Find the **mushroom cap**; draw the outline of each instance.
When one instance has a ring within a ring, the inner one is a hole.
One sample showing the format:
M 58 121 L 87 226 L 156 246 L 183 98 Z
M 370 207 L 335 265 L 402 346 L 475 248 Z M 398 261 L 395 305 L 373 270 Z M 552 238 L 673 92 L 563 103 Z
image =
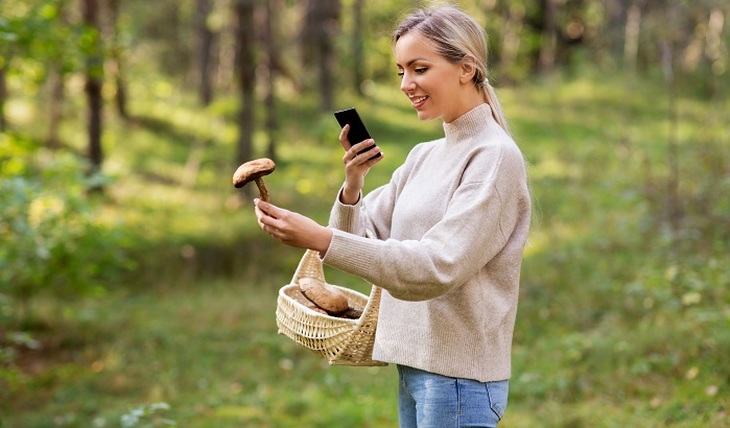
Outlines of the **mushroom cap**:
M 261 177 L 269 174 L 273 172 L 275 168 L 275 164 L 271 159 L 265 158 L 260 158 L 245 163 L 239 166 L 233 175 L 232 182 L 236 188 L 241 188 L 246 184 Z

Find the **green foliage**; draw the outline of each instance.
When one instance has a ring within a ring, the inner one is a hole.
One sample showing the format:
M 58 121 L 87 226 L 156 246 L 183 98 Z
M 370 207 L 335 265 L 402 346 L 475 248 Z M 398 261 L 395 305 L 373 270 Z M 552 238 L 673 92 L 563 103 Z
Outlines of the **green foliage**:
M 63 300 L 101 294 L 111 284 L 119 280 L 121 274 L 132 266 L 125 252 L 125 237 L 121 228 L 103 217 L 99 207 L 85 193 L 90 181 L 98 179 L 83 177 L 84 164 L 71 154 L 52 154 L 36 148 L 32 142 L 10 134 L 1 134 L 0 141 L 2 151 L 0 175 L 4 178 L 0 182 L 0 239 L 4 243 L 0 250 L 0 293 L 13 299 L 11 306 L 19 317 L 27 317 L 31 300 L 38 294 L 49 294 Z
M 30 349 L 38 349 L 39 343 L 32 338 L 29 334 L 22 332 L 9 332 L 0 337 L 0 385 L 3 391 L 0 396 L 4 398 L 10 393 L 18 391 L 21 387 L 25 378 L 22 372 L 15 364 L 15 360 L 17 356 L 16 348 L 26 347 Z M 1 301 L 0 305 L 4 306 Z
M 126 414 L 121 417 L 121 424 L 123 428 L 128 428 L 140 426 L 142 427 L 149 428 L 163 426 L 174 426 L 176 425 L 175 421 L 161 416 L 160 414 L 171 409 L 167 403 L 161 402 L 138 407 L 132 409 Z
M 511 386 L 512 401 L 536 406 L 546 426 L 666 426 L 724 426 L 729 402 L 721 396 L 730 376 L 727 354 L 720 351 L 730 340 L 730 298 L 728 204 L 728 151 L 720 123 L 728 120 L 724 101 L 716 105 L 690 95 L 679 96 L 680 113 L 669 127 L 670 113 L 663 87 L 644 80 L 640 85 L 597 85 L 586 79 L 555 82 L 560 89 L 530 97 L 529 107 L 517 111 L 513 125 L 530 160 L 532 184 L 537 218 L 523 268 L 523 286 L 516 333 L 515 359 L 516 375 Z M 677 151 L 678 178 L 670 168 L 672 144 Z M 680 199 L 672 198 L 672 183 L 677 179 Z M 595 417 L 597 407 L 601 407 L 601 418 Z M 675 127 L 678 137 L 666 131 Z M 552 407 L 543 403 L 565 403 Z
M 11 0 L 3 2 L 3 15 L 0 19 L 0 39 L 4 41 L 0 46 L 0 66 L 5 66 L 11 73 L 21 77 L 28 82 L 36 85 L 45 80 L 50 69 L 55 67 L 61 74 L 79 70 L 83 67 L 84 55 L 83 41 L 95 36 L 87 29 L 70 22 L 63 14 L 67 13 L 63 8 L 69 6 L 62 0 L 36 0 L 24 1 Z

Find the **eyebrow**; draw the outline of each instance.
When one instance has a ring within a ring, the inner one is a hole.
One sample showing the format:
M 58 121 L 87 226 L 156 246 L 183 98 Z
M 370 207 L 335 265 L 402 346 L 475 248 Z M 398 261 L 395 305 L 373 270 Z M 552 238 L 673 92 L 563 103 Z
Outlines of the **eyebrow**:
M 409 60 L 406 64 L 406 66 L 410 66 L 414 63 L 421 60 L 425 61 L 429 61 L 428 60 L 427 58 L 420 57 Z M 401 64 L 395 64 L 399 67 L 402 67 Z

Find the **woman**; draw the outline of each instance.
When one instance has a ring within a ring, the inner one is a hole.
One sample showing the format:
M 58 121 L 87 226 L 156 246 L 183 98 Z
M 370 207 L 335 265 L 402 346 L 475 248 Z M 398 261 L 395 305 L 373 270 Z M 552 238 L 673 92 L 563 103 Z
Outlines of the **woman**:
M 262 229 L 288 245 L 317 250 L 326 264 L 361 277 L 383 288 L 373 359 L 396 364 L 400 376 L 399 409 L 400 427 L 429 427 L 496 426 L 506 408 L 511 365 L 511 345 L 517 305 L 520 269 L 530 221 L 530 199 L 523 156 L 510 136 L 500 105 L 487 79 L 487 49 L 485 31 L 469 16 L 452 6 L 418 11 L 404 19 L 393 35 L 394 52 L 403 91 L 422 120 L 442 119 L 445 138 L 416 145 L 393 175 L 390 182 L 363 197 L 361 193 L 367 171 L 384 157 L 372 158 L 380 150 L 371 139 L 354 145 L 344 154 L 345 180 L 331 213 L 329 227 L 321 226 L 309 218 L 257 200 L 255 211 Z M 349 147 L 346 126 L 339 135 L 343 147 Z M 371 231 L 378 239 L 366 239 L 365 230 Z

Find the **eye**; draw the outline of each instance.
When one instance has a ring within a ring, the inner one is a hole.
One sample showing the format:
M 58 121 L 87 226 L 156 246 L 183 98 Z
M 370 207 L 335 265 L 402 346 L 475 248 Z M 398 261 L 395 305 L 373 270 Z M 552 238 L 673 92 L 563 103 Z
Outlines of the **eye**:
M 403 77 L 404 75 L 404 71 L 400 70 L 399 70 L 397 74 L 399 77 Z
M 428 69 L 427 67 L 419 67 L 414 70 L 417 74 L 421 74 L 425 73 Z

